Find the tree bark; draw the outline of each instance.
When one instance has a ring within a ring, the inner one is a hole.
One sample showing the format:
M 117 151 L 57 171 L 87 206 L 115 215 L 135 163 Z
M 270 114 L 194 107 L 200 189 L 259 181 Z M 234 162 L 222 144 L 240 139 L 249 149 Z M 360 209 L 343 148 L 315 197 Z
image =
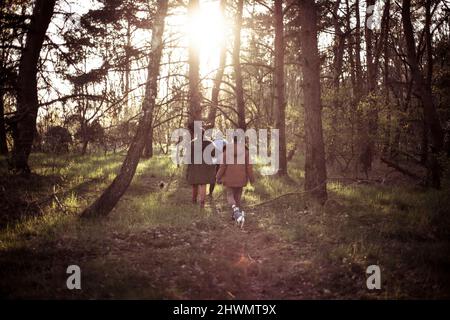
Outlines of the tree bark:
M 238 127 L 241 129 L 246 130 L 245 109 L 245 105 L 242 73 L 240 60 L 241 40 L 242 17 L 243 15 L 243 0 L 238 0 L 238 4 L 236 18 L 234 38 L 233 55 L 233 63 L 235 75 L 235 91 L 237 108 L 238 120 Z
M 339 20 L 339 8 L 342 0 L 338 0 L 334 5 L 333 10 L 333 26 L 335 35 L 333 49 L 334 56 L 333 67 L 334 67 L 333 74 L 333 87 L 334 91 L 333 96 L 333 104 L 331 120 L 331 130 L 327 161 L 331 165 L 333 165 L 336 159 L 336 147 L 338 132 L 337 128 L 338 124 L 338 113 L 341 109 L 340 86 L 340 79 L 342 70 L 345 40 L 343 32 L 342 32 Z
M 362 153 L 360 157 L 362 166 L 368 178 L 368 173 L 372 168 L 372 164 L 375 151 L 375 142 L 374 140 L 376 136 L 378 117 L 378 112 L 377 107 L 372 95 L 375 93 L 377 76 L 376 75 L 376 64 L 374 60 L 374 55 L 373 32 L 371 28 L 369 28 L 369 19 L 373 13 L 369 11 L 369 8 L 375 5 L 375 0 L 366 0 L 366 13 L 364 31 L 365 36 L 366 52 L 367 76 L 367 85 L 366 89 L 367 99 L 369 103 L 369 110 L 367 110 L 367 127 L 363 131 L 363 146 L 361 151 Z
M 302 61 L 305 119 L 304 117 L 306 151 L 305 160 L 305 190 L 310 191 L 312 196 L 321 203 L 325 203 L 327 196 L 325 154 L 324 147 L 322 123 L 322 115 L 320 77 L 320 60 L 318 48 L 317 13 L 317 9 L 314 0 L 299 0 L 300 8 L 301 31 L 300 34 Z
M 354 52 L 355 60 L 355 76 L 356 80 L 354 90 L 354 105 L 356 125 L 356 133 L 357 135 L 355 145 L 356 143 L 356 154 L 358 155 L 358 159 L 355 163 L 355 175 L 358 176 L 360 160 L 364 150 L 366 138 L 366 129 L 364 125 L 363 119 L 363 115 L 359 107 L 360 102 L 363 95 L 363 78 L 361 58 L 361 25 L 360 4 L 360 0 L 355 0 L 354 9 L 355 7 L 355 18 L 356 22 L 355 31 L 355 54 Z
M 437 155 L 443 148 L 444 135 L 436 108 L 434 104 L 431 89 L 427 84 L 423 76 L 419 67 L 416 52 L 416 46 L 414 36 L 414 32 L 411 20 L 411 0 L 403 0 L 402 11 L 402 18 L 404 33 L 406 44 L 407 58 L 413 81 L 419 97 L 423 104 L 425 121 L 431 137 L 432 148 L 428 167 L 430 180 L 431 185 L 436 188 L 440 188 L 440 170 L 438 162 L 436 161 Z
M 431 0 L 425 0 L 425 24 L 424 28 L 426 48 L 426 82 L 427 90 L 432 91 L 432 82 L 433 66 L 432 47 L 431 24 Z M 423 114 L 424 119 L 422 123 L 422 137 L 421 160 L 421 164 L 427 164 L 428 160 L 428 127 L 425 118 L 426 116 L 424 107 Z
M 222 81 L 225 69 L 226 61 L 226 56 L 227 50 L 225 40 L 224 40 L 221 46 L 220 51 L 219 66 L 215 76 L 211 96 L 211 104 L 210 109 L 208 115 L 208 123 L 211 128 L 215 127 L 215 122 L 217 114 L 217 110 L 219 105 L 219 100 L 220 88 Z M 226 0 L 221 0 L 220 4 L 221 12 L 222 16 L 225 17 Z
M 199 60 L 199 49 L 193 38 L 195 35 L 191 35 L 189 46 L 189 56 L 188 60 L 189 64 L 189 116 L 188 123 L 192 123 L 195 121 L 201 120 L 202 115 L 201 100 L 200 89 Z M 189 0 L 188 11 L 189 19 L 195 19 L 195 12 L 199 10 L 199 0 Z
M 3 88 L 1 82 L 0 85 L 0 155 L 8 156 L 8 149 L 6 137 L 6 129 L 5 125 L 6 125 L 4 117 L 4 107 Z
M 153 115 L 151 116 L 152 118 L 148 136 L 146 138 L 145 145 L 143 153 L 143 157 L 147 159 L 148 159 L 152 158 L 154 153 L 153 152 Z
M 359 0 L 355 0 L 355 14 L 356 22 L 355 33 L 356 31 L 355 38 L 355 64 L 356 86 L 356 104 L 358 104 L 361 98 L 363 89 L 362 85 L 363 85 L 362 63 L 361 62 L 361 20 L 360 15 Z
M 384 96 L 385 94 L 384 100 L 387 107 L 387 123 L 386 123 L 384 140 L 382 153 L 387 156 L 389 148 L 391 139 L 392 121 L 392 112 L 390 102 L 389 74 L 389 70 L 390 54 L 388 37 L 390 26 L 390 0 L 387 0 L 385 6 L 388 7 L 384 9 L 389 13 L 386 18 L 385 25 L 386 30 L 385 35 L 383 46 L 384 64 L 383 69 L 384 73 L 383 76 Z
M 82 213 L 82 217 L 101 216 L 105 216 L 109 214 L 125 192 L 130 184 L 133 178 L 149 132 L 151 125 L 152 112 L 154 108 L 157 94 L 157 84 L 159 75 L 160 63 L 163 46 L 162 40 L 165 20 L 167 14 L 168 2 L 165 0 L 158 0 L 158 6 L 152 30 L 152 39 L 150 57 L 147 72 L 147 82 L 145 88 L 145 96 L 142 105 L 142 115 L 139 121 L 138 128 L 129 148 L 125 159 L 119 173 L 110 185 L 96 201 Z
M 14 144 L 12 162 L 14 169 L 19 172 L 28 173 L 30 172 L 28 161 L 36 131 L 36 121 L 38 110 L 37 69 L 40 53 L 45 37 L 46 32 L 54 12 L 55 0 L 36 0 L 27 34 L 25 46 L 20 59 L 17 86 L 17 135 Z
M 125 61 L 126 59 L 124 75 L 125 89 L 125 90 L 123 98 L 125 102 L 125 116 L 126 114 L 127 116 L 130 111 L 129 109 L 130 105 L 129 101 L 130 85 L 131 65 L 131 61 L 130 52 L 132 47 L 131 38 L 131 25 L 130 21 L 127 21 L 126 42 Z
M 275 128 L 279 130 L 279 166 L 278 175 L 282 176 L 287 175 L 287 158 L 286 135 L 286 129 L 285 110 L 286 106 L 285 91 L 285 76 L 284 69 L 285 49 L 283 15 L 283 0 L 275 0 L 274 5 L 274 18 L 275 40 L 275 46 L 274 63 L 275 67 L 274 74 L 275 90 L 274 94 L 275 100 L 275 110 L 274 114 L 275 118 Z
M 86 155 L 89 141 L 90 140 L 84 139 L 82 145 L 81 155 Z

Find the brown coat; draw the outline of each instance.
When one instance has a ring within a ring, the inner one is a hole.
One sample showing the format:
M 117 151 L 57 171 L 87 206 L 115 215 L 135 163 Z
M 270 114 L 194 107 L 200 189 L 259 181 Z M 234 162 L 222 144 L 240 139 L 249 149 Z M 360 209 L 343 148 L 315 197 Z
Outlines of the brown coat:
M 253 167 L 249 160 L 249 153 L 248 149 L 245 149 L 245 164 L 237 164 L 238 152 L 235 144 L 231 144 L 226 147 L 223 156 L 223 163 L 221 164 L 216 176 L 217 182 L 222 182 L 224 186 L 229 187 L 244 187 L 250 181 L 252 184 L 255 180 L 253 171 Z M 227 151 L 232 148 L 234 149 L 234 164 L 226 164 Z
M 191 164 L 188 165 L 187 170 L 186 176 L 188 184 L 195 185 L 200 185 L 211 184 L 215 183 L 216 165 L 210 164 L 206 164 L 203 160 L 201 164 L 194 164 L 194 140 L 191 143 Z M 202 141 L 202 151 L 213 142 L 210 141 Z M 214 156 L 214 150 L 213 153 Z

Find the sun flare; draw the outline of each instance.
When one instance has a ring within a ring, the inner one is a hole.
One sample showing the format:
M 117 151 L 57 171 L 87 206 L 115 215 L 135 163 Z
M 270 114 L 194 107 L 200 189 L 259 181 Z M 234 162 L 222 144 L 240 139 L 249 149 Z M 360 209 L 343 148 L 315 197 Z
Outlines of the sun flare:
M 185 31 L 190 44 L 199 52 L 201 64 L 202 73 L 212 72 L 218 65 L 220 50 L 226 38 L 227 22 L 220 9 L 219 1 L 210 1 L 208 2 L 200 3 L 200 8 L 187 19 Z

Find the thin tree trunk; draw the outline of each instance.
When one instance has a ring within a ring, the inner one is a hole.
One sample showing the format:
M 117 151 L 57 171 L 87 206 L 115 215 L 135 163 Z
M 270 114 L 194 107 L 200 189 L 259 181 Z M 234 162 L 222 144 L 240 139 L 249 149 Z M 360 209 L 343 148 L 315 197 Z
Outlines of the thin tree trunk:
M 6 132 L 6 123 L 4 113 L 5 113 L 4 98 L 5 91 L 4 89 L 7 81 L 5 76 L 0 76 L 0 155 L 8 156 L 8 150 Z M 6 70 L 6 64 L 9 51 L 5 50 L 1 50 L 2 55 L 0 56 L 1 62 L 1 67 L 0 65 L 1 70 Z M 0 5 L 0 9 L 2 13 L 5 8 L 9 3 L 5 2 Z M 2 46 L 6 44 L 5 39 L 2 39 L 1 44 Z
M 82 217 L 101 216 L 105 216 L 109 214 L 125 192 L 133 179 L 137 166 L 145 144 L 145 140 L 148 136 L 149 131 L 151 127 L 151 117 L 155 104 L 157 93 L 157 83 L 159 75 L 160 63 L 163 46 L 162 40 L 165 20 L 167 14 L 168 2 L 165 0 L 158 0 L 158 6 L 152 30 L 152 39 L 150 56 L 147 73 L 147 82 L 145 88 L 145 96 L 142 105 L 142 115 L 139 121 L 138 128 L 129 148 L 125 159 L 119 173 L 110 185 L 96 201 L 82 213 Z
M 359 171 L 359 166 L 361 155 L 363 151 L 365 142 L 365 126 L 364 126 L 362 113 L 358 106 L 360 102 L 363 95 L 363 79 L 361 57 L 361 26 L 360 5 L 360 1 L 356 0 L 354 5 L 355 9 L 355 18 L 356 22 L 355 33 L 355 77 L 356 79 L 354 91 L 355 93 L 354 101 L 356 126 L 356 153 L 358 157 L 357 161 L 355 161 L 355 174 L 357 178 Z
M 0 155 L 4 155 L 4 156 L 8 155 L 8 149 L 6 137 L 6 132 L 4 114 L 4 101 L 2 84 L 0 84 Z
M 355 66 L 356 82 L 356 86 L 357 104 L 358 104 L 362 95 L 363 87 L 362 88 L 363 82 L 362 66 L 361 59 L 361 30 L 359 0 L 355 0 L 355 10 L 356 24 L 355 33 L 356 31 L 355 40 Z
M 390 11 L 390 1 L 386 1 L 383 13 L 382 20 L 381 33 L 378 41 L 374 41 L 373 26 L 373 22 L 369 21 L 374 13 L 375 0 L 366 0 L 366 7 L 365 29 L 366 51 L 367 75 L 367 99 L 369 103 L 369 109 L 367 112 L 367 120 L 368 124 L 365 136 L 365 147 L 362 156 L 364 169 L 368 172 L 372 169 L 372 164 L 376 151 L 376 139 L 378 135 L 378 119 L 379 115 L 378 106 L 374 96 L 377 92 L 378 67 L 383 44 L 387 42 L 387 37 L 389 32 L 388 27 Z
M 424 28 L 425 32 L 426 54 L 426 85 L 428 91 L 432 92 L 432 84 L 433 64 L 432 47 L 431 24 L 431 0 L 425 0 L 425 24 Z M 425 120 L 426 114 L 424 107 L 423 114 L 424 120 L 422 124 L 422 139 L 421 162 L 422 164 L 426 164 L 428 161 L 428 129 L 427 124 Z
M 356 140 L 355 128 L 357 127 L 357 102 L 356 93 L 357 87 L 355 57 L 354 46 L 355 38 L 352 34 L 351 20 L 352 12 L 349 0 L 345 0 L 346 8 L 346 32 L 350 34 L 348 37 L 348 42 L 347 51 L 350 67 L 350 80 L 352 91 L 350 107 L 351 113 L 350 118 L 351 142 L 351 154 L 350 159 L 353 159 L 355 155 L 356 144 L 355 139 Z
M 201 120 L 202 115 L 201 102 L 200 88 L 199 61 L 199 49 L 193 38 L 195 35 L 191 35 L 189 46 L 189 104 L 189 116 L 188 123 L 193 123 L 194 121 Z M 195 12 L 199 10 L 199 0 L 189 0 L 188 13 L 190 19 L 195 19 Z
M 322 123 L 322 115 L 320 77 L 320 59 L 318 50 L 317 9 L 314 0 L 300 0 L 300 10 L 301 30 L 300 34 L 302 61 L 305 117 L 304 121 L 306 150 L 305 161 L 305 190 L 310 190 L 313 197 L 317 200 L 322 203 L 326 202 L 327 196 L 325 154 L 324 147 Z
M 432 0 L 425 0 L 425 32 L 427 59 L 427 65 L 426 72 L 427 70 L 426 79 L 426 83 L 429 88 L 427 89 L 431 92 L 432 81 L 433 73 L 433 53 L 432 40 L 431 29 L 432 19 L 431 6 Z
M 333 165 L 336 159 L 336 153 L 338 130 L 337 131 L 338 121 L 338 113 L 341 109 L 340 86 L 340 79 L 342 71 L 343 60 L 345 39 L 339 23 L 339 8 L 342 0 L 338 0 L 334 5 L 333 12 L 333 23 L 335 35 L 333 50 L 334 51 L 333 74 L 333 87 L 334 91 L 333 96 L 333 104 L 331 120 L 331 129 L 330 140 L 327 159 L 329 164 Z
M 131 39 L 131 25 L 130 21 L 127 21 L 126 43 L 126 53 L 125 60 L 126 58 L 125 75 L 125 91 L 124 95 L 125 103 L 125 116 L 126 114 L 127 116 L 130 111 L 129 109 L 130 105 L 129 101 L 130 85 L 131 63 L 130 53 L 131 51 L 132 46 Z
M 367 72 L 367 93 L 370 94 L 375 91 L 376 83 L 376 67 L 374 59 L 374 53 L 373 32 L 369 25 L 369 21 L 368 19 L 372 16 L 374 9 L 370 13 L 369 8 L 375 6 L 375 0 L 366 0 L 366 6 L 365 29 L 366 54 Z
M 89 141 L 85 138 L 83 141 L 81 155 L 86 155 L 87 151 L 87 149 Z
M 218 108 L 219 104 L 219 98 L 220 88 L 222 81 L 224 73 L 226 62 L 226 56 L 227 50 L 225 42 L 223 40 L 220 50 L 219 66 L 215 76 L 211 96 L 211 104 L 208 116 L 208 123 L 211 128 L 215 127 L 215 122 Z M 222 16 L 225 17 L 226 0 L 221 0 L 220 4 L 221 12 Z
M 287 158 L 286 135 L 286 127 L 285 110 L 286 106 L 285 91 L 285 78 L 284 67 L 285 49 L 283 17 L 283 0 L 275 0 L 274 7 L 275 46 L 275 52 L 274 56 L 275 64 L 274 76 L 275 90 L 274 94 L 275 100 L 275 128 L 279 130 L 279 166 L 278 175 L 282 176 L 287 174 Z
M 238 123 L 239 128 L 246 130 L 245 109 L 245 105 L 242 73 L 240 61 L 241 39 L 242 16 L 243 14 L 243 0 L 238 0 L 238 5 L 236 17 L 235 32 L 234 36 L 233 57 L 233 62 L 235 74 L 235 82 L 236 80 L 235 89 L 236 101 L 237 105 Z
M 392 111 L 391 110 L 390 99 L 389 76 L 389 69 L 390 55 L 388 38 L 390 26 L 390 14 L 386 18 L 385 27 L 387 31 L 385 34 L 385 39 L 383 44 L 384 52 L 384 66 L 383 70 L 384 70 L 383 80 L 385 99 L 385 104 L 387 107 L 387 122 L 385 130 L 385 136 L 383 148 L 383 155 L 387 155 L 389 149 L 391 138 L 392 123 L 391 115 Z M 387 0 L 386 6 L 388 6 L 387 11 L 390 12 L 390 0 Z
M 366 2 L 365 33 L 366 54 L 367 74 L 367 82 L 366 93 L 370 108 L 367 111 L 367 129 L 363 130 L 363 145 L 362 153 L 360 157 L 362 166 L 368 178 L 368 173 L 372 168 L 372 164 L 375 151 L 375 142 L 374 140 L 376 136 L 378 117 L 378 112 L 376 103 L 373 99 L 373 94 L 375 93 L 377 76 L 376 71 L 377 66 L 374 57 L 373 31 L 369 26 L 369 19 L 373 13 L 369 11 L 369 8 L 374 6 L 376 0 L 367 0 Z
M 17 135 L 14 144 L 13 155 L 12 160 L 14 169 L 19 172 L 30 173 L 28 161 L 36 131 L 36 121 L 38 110 L 37 73 L 37 65 L 47 29 L 54 11 L 55 4 L 55 0 L 36 0 L 27 34 L 25 46 L 20 59 L 17 86 Z
M 432 153 L 430 156 L 428 168 L 431 185 L 436 188 L 440 188 L 440 169 L 437 160 L 437 154 L 442 150 L 444 137 L 443 132 L 435 105 L 434 104 L 431 89 L 427 84 L 420 70 L 417 59 L 416 50 L 416 46 L 414 36 L 414 32 L 411 20 L 411 0 L 403 0 L 402 15 L 403 26 L 406 44 L 407 58 L 413 80 L 418 94 L 423 104 L 425 121 L 431 137 L 432 147 L 431 145 Z
M 353 96 L 353 100 L 355 100 L 356 82 L 356 70 L 354 52 L 354 48 L 353 48 L 355 40 L 353 36 L 350 36 L 348 42 L 347 51 L 349 59 L 350 67 L 350 81 L 352 86 Z M 351 32 L 351 8 L 349 2 L 349 0 L 345 0 L 346 2 L 346 32 L 349 33 Z

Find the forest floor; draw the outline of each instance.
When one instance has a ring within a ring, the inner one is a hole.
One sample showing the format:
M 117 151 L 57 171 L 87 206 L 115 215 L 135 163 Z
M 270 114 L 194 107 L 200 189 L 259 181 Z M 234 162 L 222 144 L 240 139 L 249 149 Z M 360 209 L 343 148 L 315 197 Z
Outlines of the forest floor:
M 384 183 L 362 184 L 348 178 L 329 183 L 329 201 L 322 207 L 311 205 L 306 194 L 290 195 L 260 206 L 251 206 L 286 193 L 302 190 L 303 173 L 300 159 L 293 161 L 289 169 L 290 178 L 259 177 L 256 185 L 245 188 L 244 199 L 247 215 L 245 227 L 241 230 L 232 223 L 230 210 L 226 205 L 222 187 L 218 187 L 205 209 L 201 210 L 190 202 L 191 192 L 183 177 L 183 170 L 171 164 L 169 159 L 161 156 L 141 162 L 132 185 L 108 218 L 92 220 L 79 219 L 78 215 L 82 209 L 94 200 L 113 178 L 122 160 L 121 155 L 95 156 L 52 156 L 33 154 L 31 163 L 35 173 L 29 179 L 9 176 L 3 160 L 0 170 L 0 297 L 8 298 L 129 299 L 372 299 L 449 298 L 450 294 L 450 208 L 449 191 L 428 191 L 404 181 L 393 172 Z M 381 267 L 382 290 L 368 290 L 366 286 L 366 268 L 374 264 Z M 68 265 L 78 265 L 81 269 L 81 290 L 68 290 L 66 286 Z M 159 188 L 160 181 L 165 183 L 164 189 Z

